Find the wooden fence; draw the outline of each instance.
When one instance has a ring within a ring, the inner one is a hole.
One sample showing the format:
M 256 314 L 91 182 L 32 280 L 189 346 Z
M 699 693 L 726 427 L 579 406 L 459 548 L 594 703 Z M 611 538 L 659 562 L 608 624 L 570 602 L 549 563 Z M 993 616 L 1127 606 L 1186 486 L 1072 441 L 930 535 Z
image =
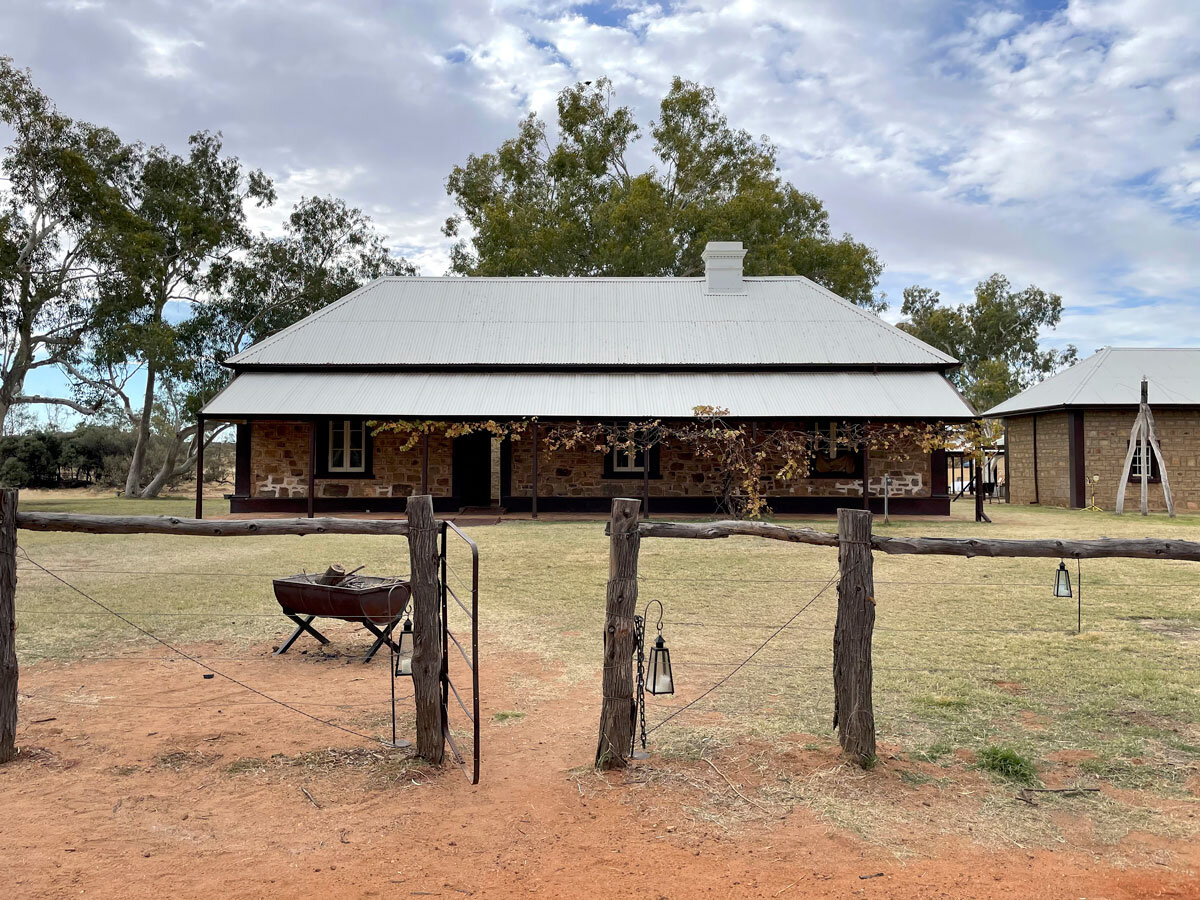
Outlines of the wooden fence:
M 96 534 L 168 534 L 213 537 L 241 537 L 275 535 L 345 534 L 406 536 L 409 540 L 414 640 L 412 667 L 416 705 L 416 752 L 432 763 L 443 762 L 446 726 L 441 685 L 444 649 L 441 600 L 438 588 L 438 522 L 434 517 L 431 495 L 418 495 L 408 498 L 407 521 L 318 518 L 229 520 L 221 521 L 152 516 L 111 516 L 58 513 L 19 512 L 17 490 L 0 490 L 0 763 L 10 760 L 16 753 L 18 663 L 15 647 L 16 548 L 18 530 L 78 532 Z
M 869 764 L 876 755 L 872 678 L 872 642 L 875 619 L 873 553 L 995 557 L 1075 559 L 1110 558 L 1165 559 L 1200 562 L 1200 542 L 1154 539 L 1033 540 L 881 536 L 872 533 L 872 513 L 861 509 L 838 509 L 838 533 L 752 521 L 722 521 L 706 523 L 638 522 L 638 500 L 615 499 L 608 528 L 610 536 L 610 569 L 606 600 L 600 728 L 595 764 L 603 769 L 625 767 L 631 750 L 636 712 L 633 671 L 634 621 L 638 588 L 638 557 L 643 538 L 718 539 L 742 535 L 839 549 L 838 608 L 833 637 L 834 714 L 841 745 L 848 756 L 861 764 Z

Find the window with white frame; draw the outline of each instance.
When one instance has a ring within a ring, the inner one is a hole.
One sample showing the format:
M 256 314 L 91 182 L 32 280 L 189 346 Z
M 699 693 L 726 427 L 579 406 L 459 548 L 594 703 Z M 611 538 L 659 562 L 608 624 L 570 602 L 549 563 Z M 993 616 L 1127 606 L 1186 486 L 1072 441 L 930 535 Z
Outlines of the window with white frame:
M 612 457 L 612 469 L 613 473 L 634 474 L 642 474 L 645 469 L 645 450 L 640 448 L 628 448 L 616 447 L 611 451 Z
M 328 472 L 360 473 L 365 471 L 365 435 L 363 422 L 350 420 L 333 420 L 329 423 Z
M 1148 444 L 1139 441 L 1138 445 L 1134 452 L 1131 462 L 1129 474 L 1129 480 L 1140 479 L 1144 470 L 1147 474 L 1147 478 L 1151 480 L 1160 480 L 1160 473 L 1157 459 L 1152 448 Z

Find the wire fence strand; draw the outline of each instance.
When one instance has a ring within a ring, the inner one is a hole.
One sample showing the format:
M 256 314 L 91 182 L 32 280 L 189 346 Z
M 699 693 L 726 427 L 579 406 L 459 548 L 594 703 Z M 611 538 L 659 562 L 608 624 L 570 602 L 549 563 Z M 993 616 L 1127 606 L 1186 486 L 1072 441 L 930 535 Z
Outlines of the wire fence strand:
M 307 712 L 287 702 L 271 696 L 209 665 L 200 658 L 178 648 L 122 615 L 33 559 L 23 547 L 18 546 L 17 550 L 27 562 L 89 601 L 184 659 L 188 660 L 212 673 L 268 701 L 326 726 L 366 740 L 388 745 L 379 738 L 371 736 Z

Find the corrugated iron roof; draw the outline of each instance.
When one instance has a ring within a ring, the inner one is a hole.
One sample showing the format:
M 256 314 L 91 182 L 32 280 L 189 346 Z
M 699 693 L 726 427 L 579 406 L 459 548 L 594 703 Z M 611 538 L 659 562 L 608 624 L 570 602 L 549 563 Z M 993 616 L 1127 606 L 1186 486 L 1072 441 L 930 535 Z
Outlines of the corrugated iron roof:
M 941 373 L 933 371 L 722 373 L 503 372 L 344 372 L 326 371 L 256 371 L 242 373 L 203 410 L 206 418 L 239 418 L 251 416 L 290 417 L 341 415 L 391 417 L 458 417 L 519 418 L 529 416 L 609 419 L 690 418 L 696 405 L 722 406 L 734 417 L 921 419 L 961 419 L 971 416 L 971 410 Z
M 1069 407 L 1137 405 L 1140 400 L 1140 383 L 1144 376 L 1148 381 L 1150 405 L 1200 406 L 1200 348 L 1111 348 L 1106 348 L 992 408 L 984 415 L 998 417 L 1039 410 Z
M 745 294 L 706 294 L 704 278 L 456 278 L 391 277 L 379 279 L 228 360 L 232 366 L 664 366 L 883 365 L 945 367 L 955 360 L 803 277 L 745 278 Z

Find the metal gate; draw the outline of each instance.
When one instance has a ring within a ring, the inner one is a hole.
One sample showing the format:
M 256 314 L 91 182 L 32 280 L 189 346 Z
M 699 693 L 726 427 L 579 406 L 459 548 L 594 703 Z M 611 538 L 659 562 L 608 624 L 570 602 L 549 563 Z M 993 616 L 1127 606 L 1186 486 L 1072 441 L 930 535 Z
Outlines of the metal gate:
M 478 784 L 480 775 L 480 721 L 478 651 L 479 552 L 476 543 L 452 522 L 442 520 L 440 527 L 440 585 L 443 632 L 442 685 L 443 730 L 454 759 L 468 776 L 472 784 Z M 469 722 L 472 742 L 470 768 L 452 733 L 449 701 L 451 693 Z M 454 568 L 449 559 L 449 548 L 464 545 L 470 550 L 470 572 Z M 463 644 L 465 629 L 458 625 L 458 634 L 451 626 L 451 610 L 458 621 L 465 614 L 469 624 L 469 650 Z M 464 700 L 457 686 L 464 686 L 470 680 L 470 705 Z M 451 643 L 457 648 L 455 674 L 451 675 Z M 460 657 L 465 666 L 465 672 L 457 662 Z M 469 595 L 466 603 L 460 594 Z M 455 537 L 454 543 L 450 541 L 451 532 Z M 451 585 L 452 579 L 458 590 Z

